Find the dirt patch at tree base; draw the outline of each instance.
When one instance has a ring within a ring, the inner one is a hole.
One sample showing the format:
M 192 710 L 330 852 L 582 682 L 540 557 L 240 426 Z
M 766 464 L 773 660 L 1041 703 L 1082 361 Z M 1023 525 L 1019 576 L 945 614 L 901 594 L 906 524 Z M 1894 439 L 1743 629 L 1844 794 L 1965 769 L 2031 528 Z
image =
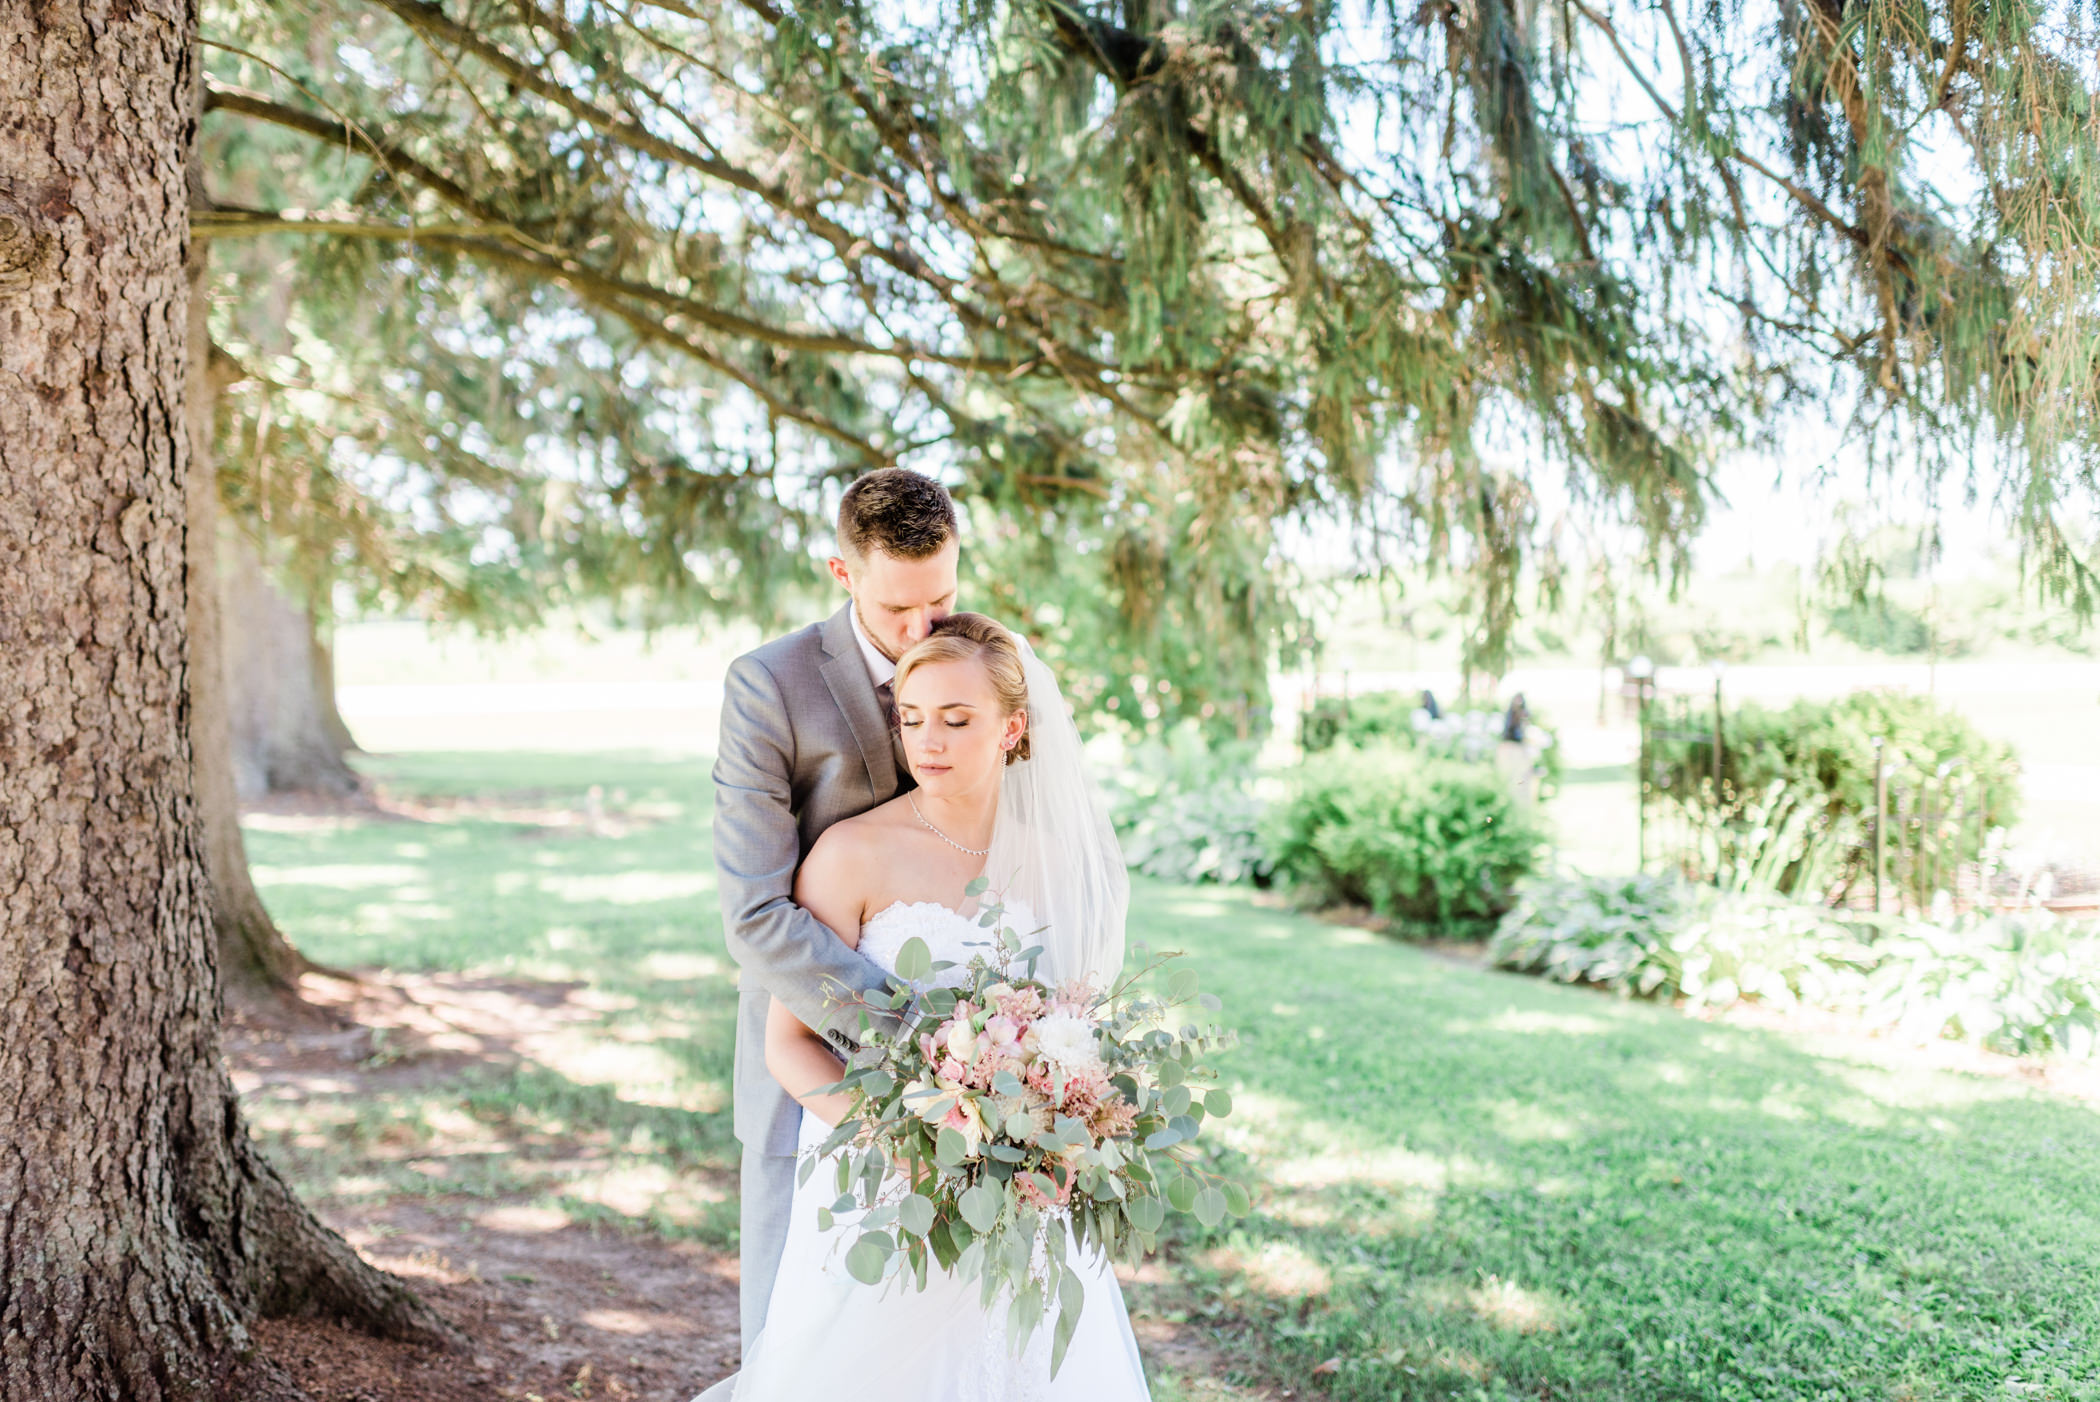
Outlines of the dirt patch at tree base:
M 315 1204 L 317 1214 L 373 1264 L 402 1278 L 467 1337 L 470 1349 L 460 1353 L 385 1341 L 321 1319 L 267 1320 L 254 1328 L 266 1355 L 316 1402 L 562 1402 L 611 1398 L 619 1402 L 684 1402 L 735 1368 L 739 1354 L 735 1255 L 618 1226 L 576 1222 L 524 1196 L 436 1192 L 406 1196 L 396 1192 Z M 407 1086 L 441 1084 L 477 1068 L 518 1063 L 520 1042 L 586 1013 L 578 984 L 367 973 L 355 982 L 309 975 L 301 984 L 306 1003 L 249 1005 L 230 1010 L 225 1033 L 229 1067 L 246 1095 L 326 1094 L 358 1100 Z
M 371 1262 L 400 1276 L 469 1337 L 473 1352 L 461 1354 L 379 1340 L 322 1319 L 264 1321 L 256 1330 L 268 1353 L 316 1402 L 555 1402 L 559 1399 L 620 1399 L 624 1402 L 684 1402 L 736 1366 L 737 1310 L 734 1263 L 702 1250 L 576 1226 L 533 1232 L 529 1209 L 485 1209 L 470 1218 L 420 1203 L 329 1220 Z

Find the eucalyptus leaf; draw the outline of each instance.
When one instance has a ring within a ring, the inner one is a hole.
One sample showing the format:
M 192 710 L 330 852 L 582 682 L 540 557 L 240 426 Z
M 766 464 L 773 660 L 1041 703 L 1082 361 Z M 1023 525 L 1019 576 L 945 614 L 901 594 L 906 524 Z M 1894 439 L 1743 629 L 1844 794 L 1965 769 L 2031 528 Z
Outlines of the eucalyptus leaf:
M 895 961 L 895 971 L 898 977 L 914 983 L 931 977 L 932 954 L 924 938 L 914 937 L 907 941 L 897 954 Z
M 1230 1094 L 1222 1088 L 1214 1088 L 1204 1096 L 1204 1106 L 1210 1117 L 1223 1118 L 1230 1114 L 1232 1107 L 1232 1100 Z
M 935 1206 L 931 1199 L 922 1194 L 912 1193 L 896 1205 L 896 1218 L 901 1229 L 914 1236 L 923 1237 L 929 1233 L 934 1223 L 936 1214 Z
M 1076 1272 L 1068 1268 L 1060 1276 L 1058 1286 L 1059 1312 L 1053 1338 L 1050 1373 L 1053 1379 L 1059 1370 L 1077 1328 L 1084 1304 L 1084 1293 Z
M 958 1208 L 972 1229 L 980 1233 L 989 1232 L 999 1219 L 1002 1206 L 1002 1196 L 995 1190 L 981 1184 L 964 1191 L 958 1201 Z
M 1207 1228 L 1214 1228 L 1222 1221 L 1227 1211 L 1227 1201 L 1224 1192 L 1215 1187 L 1206 1187 L 1196 1195 L 1193 1210 L 1199 1221 Z
M 1074 1310 L 1061 1310 L 1054 1328 L 1050 1364 L 1050 1376 L 1054 1380 L 1060 1370 L 1078 1324 L 1078 1313 Z
M 846 1267 L 853 1278 L 867 1286 L 881 1282 L 893 1251 L 893 1246 L 887 1234 L 877 1232 L 862 1236 L 846 1254 Z

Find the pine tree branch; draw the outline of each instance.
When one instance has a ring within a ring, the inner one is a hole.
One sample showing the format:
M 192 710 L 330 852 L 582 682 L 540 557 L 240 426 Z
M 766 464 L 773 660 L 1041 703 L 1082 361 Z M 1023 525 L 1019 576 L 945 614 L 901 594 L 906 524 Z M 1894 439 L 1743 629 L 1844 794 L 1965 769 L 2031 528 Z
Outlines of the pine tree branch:
M 711 331 L 747 338 L 786 349 L 821 355 L 864 355 L 906 361 L 924 361 L 970 372 L 1007 373 L 1030 368 L 1033 359 L 960 355 L 935 351 L 906 342 L 883 346 L 837 332 L 805 332 L 774 326 L 659 287 L 596 269 L 570 255 L 525 241 L 511 225 L 394 224 L 285 211 L 274 212 L 221 209 L 192 216 L 193 232 L 204 238 L 242 237 L 277 232 L 339 235 L 457 247 L 577 289 L 587 288 L 606 296 L 631 298 L 692 320 Z M 525 242 L 523 248 L 498 250 L 493 245 L 497 240 Z
M 762 381 L 699 339 L 679 332 L 662 319 L 645 316 L 625 298 L 644 292 L 646 301 L 681 298 L 641 284 L 624 283 L 576 265 L 564 267 L 535 250 L 514 247 L 503 240 L 512 231 L 500 226 L 442 225 L 408 226 L 347 219 L 292 217 L 291 212 L 220 210 L 192 215 L 194 238 L 244 237 L 274 232 L 292 232 L 403 241 L 451 249 L 484 262 L 562 284 L 580 300 L 613 315 L 645 339 L 671 346 L 742 385 L 777 417 L 802 424 L 880 464 L 892 461 L 892 455 L 825 417 L 806 410 L 766 387 Z
M 202 109 L 207 113 L 223 110 L 311 135 L 356 153 L 364 149 L 374 153 L 390 174 L 407 174 L 445 202 L 485 224 L 506 224 L 502 214 L 447 176 L 394 143 L 374 137 L 367 123 L 354 128 L 348 122 L 302 111 L 277 102 L 260 94 L 212 83 L 205 91 Z
M 1726 149 L 1714 152 L 1717 162 L 1736 161 L 1778 186 L 1816 217 L 1861 247 L 1866 248 L 1871 242 L 1868 232 L 1846 221 L 1812 192 L 1731 143 Z M 1646 73 L 1633 59 L 1611 21 L 1581 0 L 1569 0 L 1574 9 L 1603 33 L 1624 68 L 1662 114 L 1674 125 L 1682 125 L 1679 110 L 1658 91 Z
M 714 179 L 755 196 L 774 209 L 793 218 L 830 245 L 849 268 L 858 257 L 871 254 L 921 285 L 952 295 L 953 283 L 914 254 L 878 243 L 840 225 L 781 187 L 719 156 L 697 152 L 655 135 L 639 124 L 613 114 L 527 64 L 473 30 L 454 22 L 441 8 L 424 0 L 367 0 L 395 14 L 419 34 L 442 36 L 519 86 L 551 102 L 628 148 Z M 517 10 L 553 33 L 563 29 L 526 0 L 517 0 Z
M 440 8 L 423 0 L 370 0 L 399 16 L 419 33 L 440 35 L 471 53 L 521 87 L 534 92 L 634 149 L 741 188 L 792 218 L 832 246 L 850 272 L 858 255 L 870 254 L 936 294 L 976 334 L 998 334 L 998 318 L 961 295 L 961 286 L 907 250 L 882 244 L 844 228 L 780 188 L 716 156 L 697 153 L 655 136 L 637 123 L 621 119 L 551 79 L 479 35 L 452 21 Z M 1137 421 L 1156 429 L 1158 420 L 1131 405 L 1104 377 L 1108 367 L 1060 341 L 1039 325 L 1033 340 L 1043 362 L 1056 368 L 1078 389 L 1105 399 Z M 921 358 L 963 369 L 1010 371 L 1027 362 L 979 357 L 964 357 L 912 350 L 905 355 L 870 347 L 877 354 Z M 516 0 L 521 15 L 560 37 L 568 31 L 526 0 Z M 806 345 L 801 349 L 841 351 L 848 347 Z

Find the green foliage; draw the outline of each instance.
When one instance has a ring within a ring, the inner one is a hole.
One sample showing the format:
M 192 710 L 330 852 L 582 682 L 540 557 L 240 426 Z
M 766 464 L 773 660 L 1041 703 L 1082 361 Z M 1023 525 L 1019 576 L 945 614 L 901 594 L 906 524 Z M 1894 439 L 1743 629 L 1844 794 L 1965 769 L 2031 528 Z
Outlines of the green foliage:
M 1392 744 L 1431 757 L 1478 763 L 1496 763 L 1506 726 L 1507 710 L 1491 705 L 1458 705 L 1432 720 L 1412 693 L 1376 692 L 1358 696 L 1317 698 L 1301 717 L 1300 744 L 1308 754 L 1324 751 L 1339 743 L 1359 748 Z M 1552 733 L 1533 715 L 1526 723 L 1530 764 L 1538 774 L 1538 797 L 1549 798 L 1559 790 L 1563 768 L 1561 755 Z
M 1535 868 L 1546 839 L 1538 820 L 1489 766 L 1423 757 L 1401 748 L 1382 746 L 1366 749 L 1336 748 L 1308 759 L 1295 779 L 1291 796 L 1271 811 L 1269 845 L 1277 876 L 1317 901 L 1363 903 L 1384 916 L 1441 926 L 1496 917 L 1508 908 L 1515 882 Z
M 1826 617 L 1832 632 L 1864 649 L 1898 655 L 1923 655 L 1932 643 L 1931 627 L 1924 617 L 1886 598 L 1876 598 L 1865 601 L 1849 601 L 1831 609 Z
M 1656 787 L 1690 819 L 1706 854 L 1694 864 L 1702 875 L 1766 867 L 1761 880 L 1784 893 L 1841 898 L 1871 874 L 1871 848 L 1865 841 L 1874 812 L 1876 758 L 1890 767 L 1891 815 L 1888 844 L 1893 882 L 1925 903 L 1963 866 L 1981 859 L 1996 831 L 2016 822 L 2020 798 L 2018 765 L 2010 746 L 1984 738 L 1963 715 L 1924 696 L 1863 690 L 1832 701 L 1803 700 L 1778 710 L 1748 703 L 1723 718 L 1723 754 L 1719 788 L 1712 781 L 1711 719 L 1650 740 L 1651 775 Z
M 1299 741 L 1306 753 L 1324 752 L 1339 743 L 1361 748 L 1376 743 L 1412 745 L 1415 734 L 1413 715 L 1422 708 L 1413 693 L 1374 692 L 1353 696 L 1319 696 L 1302 712 Z
M 2016 1055 L 2061 1050 L 2083 1058 L 2100 1046 L 2100 935 L 2051 917 L 1970 915 L 1933 920 L 1850 917 L 1768 892 L 1719 890 L 1655 876 L 1558 878 L 1529 882 L 1490 942 L 1490 957 L 1497 965 L 1570 983 L 1587 981 L 1630 994 L 1681 998 L 1690 1008 L 1724 1006 L 1740 998 L 1839 1009 L 1916 1038 L 1958 1037 Z
M 1264 805 L 1256 793 L 1252 747 L 1208 744 L 1195 722 L 1187 720 L 1159 740 L 1138 743 L 1111 777 L 1112 813 L 1130 869 L 1167 881 L 1235 883 L 1265 882 L 1271 869 L 1262 834 Z

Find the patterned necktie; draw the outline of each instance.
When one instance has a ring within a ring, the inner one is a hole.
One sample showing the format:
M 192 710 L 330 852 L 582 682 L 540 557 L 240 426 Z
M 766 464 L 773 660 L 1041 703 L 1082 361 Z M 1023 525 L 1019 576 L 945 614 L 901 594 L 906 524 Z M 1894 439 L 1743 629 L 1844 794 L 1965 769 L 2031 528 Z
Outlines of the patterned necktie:
M 900 791 L 916 787 L 904 749 L 895 705 L 893 684 L 886 682 L 875 687 L 878 703 L 883 713 L 892 749 L 892 754 Z

